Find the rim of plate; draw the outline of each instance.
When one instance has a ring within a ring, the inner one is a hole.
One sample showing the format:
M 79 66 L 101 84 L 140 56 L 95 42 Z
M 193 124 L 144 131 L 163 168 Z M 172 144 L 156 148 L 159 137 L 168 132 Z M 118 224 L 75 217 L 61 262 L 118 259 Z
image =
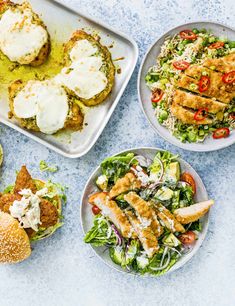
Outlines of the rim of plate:
M 209 220 L 210 210 L 205 216 L 203 227 L 203 231 L 200 234 L 199 238 L 193 248 L 189 253 L 184 255 L 181 260 L 180 265 L 177 266 L 177 263 L 170 268 L 167 272 L 160 276 L 164 276 L 165 275 L 173 272 L 183 267 L 186 263 L 192 259 L 192 258 L 197 252 L 201 246 L 206 236 L 208 230 L 209 224 Z M 84 236 L 86 233 L 84 224 L 83 209 L 84 205 L 88 205 L 87 199 L 85 198 L 86 192 L 91 183 L 95 187 L 93 176 L 94 177 L 96 173 L 100 170 L 100 163 L 90 175 L 86 183 L 81 196 L 80 217 L 80 222 Z M 99 247 L 93 247 L 90 243 L 89 246 L 97 257 L 107 266 L 121 273 L 128 274 L 133 276 L 140 277 L 158 278 L 159 276 L 155 276 L 150 274 L 146 274 L 142 275 L 138 273 L 133 272 L 129 272 L 123 269 L 118 269 L 119 266 L 108 262 L 103 257 L 98 254 L 96 250 Z M 183 162 L 186 167 L 191 170 L 196 174 L 198 182 L 203 189 L 203 193 L 205 194 L 205 201 L 208 200 L 208 194 L 205 186 L 201 178 L 194 168 L 190 164 L 180 157 L 179 158 L 179 163 Z M 137 147 L 129 149 L 123 150 L 111 156 L 114 156 L 126 153 L 134 152 L 138 150 L 147 150 L 151 151 L 155 153 L 158 151 L 167 151 L 163 149 L 155 147 Z
M 183 26 L 190 26 L 198 24 L 210 24 L 217 25 L 221 27 L 224 27 L 235 32 L 235 28 L 234 28 L 223 23 L 207 20 L 209 21 L 203 21 L 198 20 L 186 23 L 183 23 L 176 26 L 165 32 L 154 41 L 147 50 L 141 62 L 141 63 L 138 74 L 137 83 L 138 99 L 141 106 L 141 108 L 148 122 L 155 132 L 166 141 L 176 146 L 189 151 L 200 152 L 210 152 L 220 150 L 228 147 L 234 144 L 235 144 L 235 138 L 229 142 L 221 144 L 218 143 L 218 145 L 214 147 L 211 148 L 207 146 L 204 147 L 206 148 L 189 147 L 192 143 L 183 143 L 172 135 L 165 127 L 161 126 L 162 127 L 166 129 L 169 134 L 170 135 L 163 135 L 154 124 L 155 123 L 152 123 L 143 106 L 143 102 L 141 97 L 140 88 L 141 79 L 143 67 L 147 58 L 148 58 L 149 54 L 154 46 L 165 36 L 170 35 L 171 32 Z M 160 125 L 157 121 L 156 119 L 156 125 Z

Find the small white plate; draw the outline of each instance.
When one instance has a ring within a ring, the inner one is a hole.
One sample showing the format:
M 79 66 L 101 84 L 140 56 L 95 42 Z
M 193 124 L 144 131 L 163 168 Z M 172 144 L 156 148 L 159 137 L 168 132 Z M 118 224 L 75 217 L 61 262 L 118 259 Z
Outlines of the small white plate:
M 99 165 L 91 175 L 87 182 L 85 187 L 81 198 L 81 202 L 80 219 L 84 234 L 85 234 L 90 230 L 93 225 L 93 220 L 94 216 L 91 209 L 91 205 L 88 203 L 88 199 L 89 195 L 90 195 L 98 190 L 95 183 L 97 178 L 101 173 L 101 169 Z M 198 239 L 190 253 L 183 255 L 179 260 L 167 273 L 173 272 L 188 262 L 194 255 L 198 250 L 202 243 L 205 238 L 208 229 L 209 217 L 209 213 L 202 218 L 201 217 L 202 227 L 202 231 L 199 235 Z M 186 162 L 180 158 L 179 160 L 182 172 L 189 172 L 193 176 L 196 183 L 197 191 L 195 198 L 195 202 L 199 202 L 203 201 L 208 200 L 208 195 L 205 187 L 201 179 L 195 170 Z M 131 273 L 124 270 L 118 265 L 117 265 L 110 259 L 109 254 L 105 247 L 93 247 L 91 244 L 90 246 L 95 253 L 104 263 L 120 272 L 127 273 Z M 126 151 L 119 152 L 117 155 L 132 152 L 137 155 L 142 155 L 148 158 L 153 159 L 157 152 L 158 151 L 163 151 L 162 149 L 154 148 L 147 148 L 138 148 L 130 149 Z M 137 275 L 133 271 L 131 274 Z
M 50 135 L 46 135 L 42 133 L 35 133 L 21 128 L 16 120 L 10 120 L 8 117 L 9 106 L 8 105 L 8 92 L 6 87 L 5 94 L 0 96 L 0 122 L 5 124 L 34 140 L 63 155 L 70 158 L 74 158 L 81 157 L 89 151 L 95 143 L 108 122 L 124 91 L 134 70 L 138 56 L 138 47 L 134 40 L 122 33 L 113 29 L 109 26 L 89 17 L 84 14 L 69 7 L 61 4 L 59 0 L 28 0 L 36 13 L 38 13 L 46 25 L 50 34 L 51 38 L 63 43 L 69 40 L 75 30 L 84 28 L 85 31 L 91 32 L 96 31 L 101 38 L 101 43 L 107 46 L 112 46 L 110 50 L 113 59 L 124 58 L 116 63 L 120 66 L 121 74 L 116 74 L 114 87 L 111 93 L 104 103 L 94 107 L 85 108 L 85 117 L 84 122 L 86 123 L 81 131 L 71 133 L 67 132 L 61 133 L 57 136 Z
M 145 81 L 145 77 L 150 67 L 156 63 L 156 59 L 160 52 L 160 49 L 164 42 L 167 36 L 171 36 L 185 29 L 199 28 L 205 28 L 212 31 L 216 36 L 222 37 L 227 37 L 231 40 L 235 40 L 235 30 L 221 24 L 212 22 L 194 22 L 181 25 L 172 29 L 162 36 L 156 41 L 153 44 L 147 52 L 144 58 L 139 71 L 138 80 L 138 94 L 140 103 L 143 111 L 146 117 L 151 125 L 157 133 L 167 141 L 181 148 L 192 151 L 204 152 L 218 150 L 229 146 L 235 143 L 235 131 L 233 130 L 228 138 L 224 138 L 216 140 L 211 137 L 207 137 L 203 143 L 183 143 L 175 137 L 164 127 L 159 123 L 154 113 L 150 97 L 151 95 L 150 91 L 146 85 Z

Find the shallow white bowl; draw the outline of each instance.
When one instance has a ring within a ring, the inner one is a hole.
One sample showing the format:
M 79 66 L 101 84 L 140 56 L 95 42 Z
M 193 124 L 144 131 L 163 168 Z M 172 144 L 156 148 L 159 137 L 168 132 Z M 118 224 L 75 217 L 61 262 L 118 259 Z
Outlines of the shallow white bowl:
M 223 37 L 227 37 L 231 40 L 235 40 L 235 30 L 221 24 L 212 22 L 194 22 L 190 23 L 184 24 L 170 30 L 154 42 L 147 52 L 143 60 L 139 71 L 138 80 L 138 94 L 140 103 L 143 111 L 146 117 L 151 125 L 157 133 L 167 141 L 181 148 L 192 151 L 204 152 L 218 150 L 229 146 L 235 143 L 235 131 L 232 131 L 229 137 L 216 140 L 211 137 L 207 137 L 203 143 L 183 143 L 172 135 L 169 131 L 158 122 L 153 109 L 150 96 L 151 96 L 151 92 L 147 87 L 145 83 L 145 77 L 150 67 L 154 65 L 156 61 L 156 59 L 160 52 L 160 49 L 164 42 L 167 36 L 171 36 L 185 29 L 199 28 L 205 28 L 212 31 L 216 36 Z
M 91 205 L 88 203 L 88 199 L 89 195 L 97 191 L 98 191 L 95 182 L 97 178 L 101 173 L 101 169 L 99 165 L 91 175 L 86 184 L 81 198 L 81 204 L 80 217 L 82 228 L 85 235 L 91 228 L 93 224 L 93 220 L 94 216 L 91 209 Z M 198 239 L 195 244 L 192 250 L 187 254 L 181 257 L 180 259 L 167 273 L 173 272 L 182 266 L 191 259 L 198 250 L 202 243 L 206 235 L 208 229 L 209 215 L 210 214 L 206 214 L 201 220 L 202 224 L 202 231 L 199 235 Z M 186 171 L 187 172 L 191 173 L 194 178 L 196 183 L 197 191 L 195 198 L 196 202 L 204 201 L 208 199 L 208 195 L 205 187 L 201 179 L 195 170 L 186 162 L 181 158 L 179 159 L 182 172 Z M 112 268 L 120 272 L 127 273 L 131 273 L 124 270 L 110 259 L 108 251 L 105 251 L 106 247 L 93 247 L 91 244 L 90 246 L 98 257 L 106 264 Z M 117 153 L 117 155 L 132 152 L 137 155 L 143 155 L 151 159 L 153 159 L 158 150 L 163 151 L 162 149 L 154 148 L 149 148 L 137 148 L 131 149 Z M 130 272 L 134 275 L 138 275 L 135 272 Z M 147 274 L 143 276 L 152 276 Z

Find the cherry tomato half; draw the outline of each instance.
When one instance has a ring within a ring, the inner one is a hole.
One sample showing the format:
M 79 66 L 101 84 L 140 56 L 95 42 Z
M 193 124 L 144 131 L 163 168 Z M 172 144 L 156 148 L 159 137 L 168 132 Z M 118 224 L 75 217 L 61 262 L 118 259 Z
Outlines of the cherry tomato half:
M 175 68 L 179 70 L 183 70 L 187 69 L 190 65 L 191 64 L 185 61 L 182 60 L 180 61 L 173 62 L 174 69 Z
M 178 237 L 182 244 L 187 245 L 189 245 L 195 242 L 196 238 L 197 238 L 195 233 L 192 231 L 188 231 L 182 234 Z
M 194 194 L 196 194 L 196 185 L 195 181 L 193 177 L 190 173 L 185 172 L 181 174 L 180 180 L 189 184 L 192 188 Z
M 235 71 L 230 71 L 232 72 L 225 73 L 222 77 L 222 81 L 225 83 L 230 84 L 235 83 Z
M 214 43 L 211 44 L 211 46 L 210 44 L 208 48 L 211 49 L 219 49 L 224 47 L 224 42 L 219 41 Z
M 184 30 L 180 32 L 180 37 L 183 39 L 194 40 L 198 37 L 197 36 L 193 31 L 189 30 Z
M 205 119 L 208 115 L 208 108 L 201 108 L 195 113 L 194 118 L 194 120 L 199 121 L 201 121 Z
M 151 99 L 152 103 L 156 103 L 160 101 L 162 98 L 164 93 L 161 89 L 157 89 L 152 92 L 152 97 Z
M 213 138 L 216 139 L 225 138 L 229 136 L 230 132 L 229 128 L 223 127 L 225 128 L 219 128 L 213 132 Z
M 95 205 L 92 206 L 92 211 L 94 215 L 98 215 L 99 214 L 101 210 Z
M 210 78 L 207 76 L 202 76 L 199 81 L 199 92 L 204 92 L 208 90 L 210 83 Z

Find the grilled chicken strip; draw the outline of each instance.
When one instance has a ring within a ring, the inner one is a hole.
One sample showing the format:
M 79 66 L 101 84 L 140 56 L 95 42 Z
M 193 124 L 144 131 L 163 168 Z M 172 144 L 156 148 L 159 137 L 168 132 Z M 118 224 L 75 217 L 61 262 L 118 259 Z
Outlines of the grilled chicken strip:
M 119 208 L 115 201 L 110 200 L 107 194 L 102 192 L 92 195 L 89 199 L 89 203 L 90 203 L 97 206 L 101 210 L 103 215 L 109 219 L 118 228 L 123 236 L 123 237 L 128 238 L 136 238 L 136 234 L 135 234 L 131 225 L 123 211 Z
M 222 81 L 223 74 L 222 73 L 214 71 L 202 66 L 196 65 L 191 65 L 185 70 L 185 74 L 189 76 L 198 80 L 203 76 L 203 72 L 204 74 L 205 72 L 210 79 L 210 87 L 213 92 L 216 90 L 232 92 L 235 90 L 235 84 L 228 84 Z
M 204 119 L 199 121 L 195 120 L 194 117 L 196 112 L 186 109 L 180 105 L 176 104 L 178 103 L 173 102 L 171 106 L 171 111 L 173 115 L 184 123 L 187 124 L 204 125 L 208 124 L 212 124 L 213 121 L 211 119 L 207 118 Z
M 162 221 L 169 230 L 174 233 L 175 232 L 185 232 L 185 230 L 181 223 L 178 221 L 177 220 L 171 212 L 166 208 L 162 204 L 151 201 L 151 205 L 155 208 L 157 215 Z
M 233 53 L 221 58 L 217 58 L 213 59 L 209 58 L 205 59 L 202 65 L 211 69 L 213 68 L 213 69 L 223 73 L 227 73 L 231 71 L 235 70 L 235 53 Z
M 110 191 L 109 196 L 110 198 L 114 198 L 123 193 L 133 190 L 140 189 L 141 187 L 141 182 L 137 179 L 133 173 L 129 172 L 123 177 L 117 180 L 116 184 L 114 185 Z
M 229 92 L 227 92 L 218 88 L 213 86 L 213 84 L 210 84 L 208 89 L 200 94 L 198 87 L 198 83 L 199 81 L 195 79 L 184 74 L 183 73 L 178 81 L 177 86 L 180 88 L 186 89 L 190 91 L 195 92 L 201 95 L 213 98 L 215 98 L 220 101 L 224 103 L 229 104 L 233 98 L 234 94 Z
M 130 211 L 126 211 L 126 214 L 138 237 L 143 247 L 149 258 L 151 258 L 159 249 L 158 242 L 156 237 L 152 231 L 151 227 L 143 227 L 141 223 L 137 217 Z
M 157 218 L 157 216 L 153 208 L 145 201 L 134 192 L 130 192 L 124 196 L 124 200 L 128 202 L 135 210 L 138 217 L 143 227 L 150 227 L 155 235 L 158 237 L 160 236 L 162 232 L 162 228 Z
M 174 214 L 176 218 L 179 222 L 183 224 L 187 224 L 198 220 L 199 219 L 208 212 L 210 208 L 214 203 L 213 199 L 208 201 L 206 201 L 195 204 L 192 205 L 187 207 L 176 209 L 174 212 Z
M 219 102 L 212 99 L 206 98 L 199 96 L 191 94 L 192 93 L 185 92 L 181 90 L 176 90 L 174 94 L 173 101 L 177 104 L 186 107 L 198 110 L 198 109 L 203 108 L 207 108 L 209 113 L 211 113 L 215 114 L 221 111 L 223 112 L 226 106 L 225 104 Z

